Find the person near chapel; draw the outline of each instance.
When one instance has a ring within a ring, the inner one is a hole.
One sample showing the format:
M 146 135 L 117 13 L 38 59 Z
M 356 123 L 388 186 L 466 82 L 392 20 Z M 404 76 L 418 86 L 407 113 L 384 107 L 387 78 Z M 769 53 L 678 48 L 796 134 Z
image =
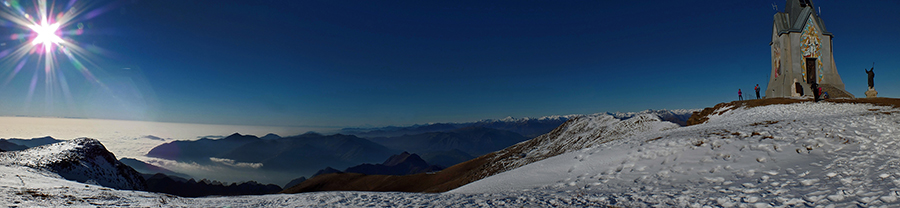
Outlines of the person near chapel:
M 739 100 L 742 101 L 743 99 L 741 89 L 738 90 Z
M 754 87 L 756 95 L 756 99 L 760 99 L 760 93 L 759 95 L 760 89 L 758 84 L 756 84 L 755 89 Z
M 819 87 L 817 83 L 816 82 L 812 82 L 810 86 L 813 93 L 815 103 L 819 101 Z

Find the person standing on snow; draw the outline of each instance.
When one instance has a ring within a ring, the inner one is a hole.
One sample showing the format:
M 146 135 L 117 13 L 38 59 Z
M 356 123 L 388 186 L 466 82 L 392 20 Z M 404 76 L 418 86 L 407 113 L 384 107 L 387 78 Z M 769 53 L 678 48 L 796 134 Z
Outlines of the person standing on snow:
M 742 101 L 743 100 L 742 95 L 741 89 L 740 88 L 738 92 L 739 98 L 739 100 Z
M 759 95 L 760 89 L 758 85 L 759 84 L 756 84 L 755 89 L 756 95 L 756 99 L 760 99 L 760 93 Z
M 817 83 L 816 82 L 812 82 L 810 86 L 813 93 L 815 103 L 819 101 L 819 88 Z

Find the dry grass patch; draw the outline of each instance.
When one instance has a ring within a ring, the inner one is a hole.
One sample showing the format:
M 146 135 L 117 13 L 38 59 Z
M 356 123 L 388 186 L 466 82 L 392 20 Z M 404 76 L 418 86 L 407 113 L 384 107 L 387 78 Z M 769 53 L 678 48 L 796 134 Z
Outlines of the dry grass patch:
M 782 104 L 787 104 L 807 102 L 814 102 L 810 99 L 778 98 L 766 98 L 768 99 L 763 99 L 739 101 L 735 101 L 724 103 L 720 103 L 712 107 L 709 107 L 697 112 L 694 112 L 687 122 L 687 126 L 705 123 L 709 118 L 707 117 L 719 111 L 719 114 L 742 107 L 750 108 L 762 106 Z M 856 98 L 854 99 L 831 99 L 820 101 L 820 102 L 843 103 L 862 103 L 871 104 L 877 106 L 887 106 L 895 108 L 900 107 L 900 99 L 892 98 Z

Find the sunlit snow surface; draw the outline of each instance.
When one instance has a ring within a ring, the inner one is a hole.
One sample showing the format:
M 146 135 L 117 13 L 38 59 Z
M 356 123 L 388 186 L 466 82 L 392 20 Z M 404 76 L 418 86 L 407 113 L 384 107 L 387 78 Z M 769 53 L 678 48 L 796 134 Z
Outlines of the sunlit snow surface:
M 0 166 L 0 205 L 9 206 L 37 207 L 72 206 L 106 206 L 169 207 L 483 207 L 514 206 L 543 207 L 560 206 L 571 207 L 600 206 L 602 203 L 590 201 L 599 199 L 562 192 L 532 191 L 483 194 L 434 194 L 367 192 L 325 192 L 294 194 L 281 194 L 257 196 L 212 197 L 192 198 L 176 197 L 171 195 L 134 191 L 115 190 L 93 185 L 88 185 L 48 176 L 29 168 Z
M 706 124 L 636 134 L 589 148 L 560 155 L 480 180 L 447 193 L 437 194 L 358 192 L 326 192 L 282 195 L 188 198 L 142 192 L 112 190 L 63 180 L 28 168 L 12 166 L 0 167 L 0 190 L 4 205 L 43 206 L 68 204 L 75 205 L 187 206 L 198 207 L 225 206 L 298 206 L 321 207 L 348 206 L 477 207 L 482 206 L 543 207 L 552 206 L 573 207 L 613 205 L 623 207 L 777 207 L 834 205 L 838 207 L 857 206 L 881 206 L 896 207 L 900 201 L 900 134 L 900 109 L 861 104 L 801 103 L 732 110 L 711 117 Z
M 759 207 L 810 206 L 834 204 L 842 206 L 855 205 L 865 206 L 891 204 L 897 206 L 900 187 L 900 110 L 863 104 L 802 103 L 787 105 L 777 105 L 727 111 L 723 114 L 714 116 L 705 124 L 640 135 L 561 155 L 478 181 L 452 191 L 456 193 L 501 193 L 511 190 L 540 190 L 569 191 L 599 194 L 611 204 L 626 206 L 662 205 L 667 206 L 755 206 Z

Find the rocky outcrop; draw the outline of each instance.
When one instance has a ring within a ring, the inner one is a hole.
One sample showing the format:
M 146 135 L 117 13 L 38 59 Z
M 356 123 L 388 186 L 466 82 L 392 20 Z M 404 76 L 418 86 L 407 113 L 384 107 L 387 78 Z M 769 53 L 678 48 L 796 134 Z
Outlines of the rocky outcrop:
M 145 182 L 140 173 L 122 163 L 97 140 L 88 138 L 80 138 L 74 140 L 45 145 L 19 151 L 0 153 L 0 162 L 10 164 L 20 165 L 55 173 L 63 178 L 84 183 L 99 185 L 117 189 L 132 190 L 145 190 Z

